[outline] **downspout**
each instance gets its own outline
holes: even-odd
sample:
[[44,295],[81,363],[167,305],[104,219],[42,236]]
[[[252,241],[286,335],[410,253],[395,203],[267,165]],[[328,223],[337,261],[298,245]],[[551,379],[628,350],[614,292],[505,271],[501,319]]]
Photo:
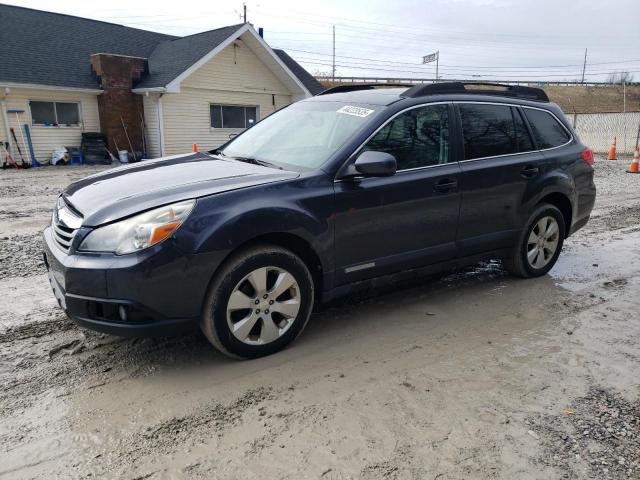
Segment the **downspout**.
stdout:
[[158,97],[157,113],[158,121],[159,137],[160,157],[164,157],[164,123],[162,102],[162,98],[165,93],[161,93]]
[[5,100],[10,93],[10,89],[6,86],[4,93],[5,93],[0,102],[0,108],[2,109],[2,113],[5,132],[6,140],[9,146],[10,153],[14,156],[14,153],[12,149],[12,145],[10,139],[11,138],[9,120],[8,120],[6,103]]

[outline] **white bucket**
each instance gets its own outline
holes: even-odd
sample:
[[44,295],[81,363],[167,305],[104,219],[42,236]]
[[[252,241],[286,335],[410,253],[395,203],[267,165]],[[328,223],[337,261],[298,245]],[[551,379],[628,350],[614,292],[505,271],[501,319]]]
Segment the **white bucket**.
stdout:
[[126,150],[120,150],[118,151],[119,157],[119,161],[122,163],[127,163],[129,162],[128,157],[128,151]]

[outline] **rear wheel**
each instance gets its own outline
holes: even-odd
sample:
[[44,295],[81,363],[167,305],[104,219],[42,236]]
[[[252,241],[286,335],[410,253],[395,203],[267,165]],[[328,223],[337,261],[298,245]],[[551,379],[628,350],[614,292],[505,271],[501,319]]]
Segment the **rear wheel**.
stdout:
[[543,204],[532,213],[521,235],[517,246],[510,257],[506,260],[505,265],[508,271],[515,275],[527,278],[541,276],[547,273],[554,265],[561,251],[565,234],[565,228],[564,217],[558,208],[550,204]]
[[310,316],[314,299],[313,281],[310,272],[302,260],[290,251],[276,246],[261,246],[246,250],[232,257],[221,270],[212,284],[208,293],[201,323],[201,327],[205,335],[216,348],[226,355],[237,358],[256,358],[274,353],[284,348],[302,332]]

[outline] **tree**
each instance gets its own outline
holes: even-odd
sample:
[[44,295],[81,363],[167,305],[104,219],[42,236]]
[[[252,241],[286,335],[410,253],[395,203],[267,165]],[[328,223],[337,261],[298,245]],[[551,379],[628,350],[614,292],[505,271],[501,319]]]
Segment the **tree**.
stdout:
[[633,80],[633,75],[629,72],[619,72],[610,74],[607,78],[607,82],[612,84],[616,84],[631,83]]
[[317,78],[320,77],[320,78],[324,78],[331,77],[332,76],[331,72],[319,70],[320,69],[315,69],[312,71],[312,75]]

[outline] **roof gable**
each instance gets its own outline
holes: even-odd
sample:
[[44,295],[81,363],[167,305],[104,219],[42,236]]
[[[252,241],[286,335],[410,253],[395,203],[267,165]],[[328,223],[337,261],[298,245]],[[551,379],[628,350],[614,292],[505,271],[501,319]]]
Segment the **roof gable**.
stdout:
[[222,44],[244,25],[240,24],[221,28],[185,37],[171,39],[158,44],[149,57],[149,75],[135,87],[140,89],[149,88],[164,87],[183,73],[214,49]]
[[249,23],[242,24],[210,31],[161,44],[153,53],[149,63],[150,75],[137,85],[135,90],[139,92],[144,90],[161,88],[171,92],[179,92],[181,82],[207,63],[215,56],[236,40],[241,39],[256,55],[279,79],[294,94],[294,98],[300,98],[311,95],[305,84],[271,48],[263,40]]

